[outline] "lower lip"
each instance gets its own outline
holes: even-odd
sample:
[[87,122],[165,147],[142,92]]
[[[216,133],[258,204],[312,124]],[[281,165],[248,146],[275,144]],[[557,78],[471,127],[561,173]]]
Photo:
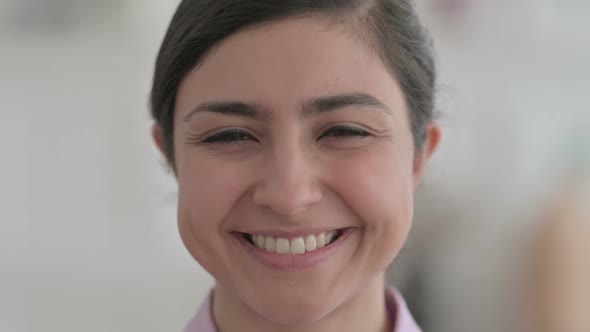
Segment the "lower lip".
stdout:
[[355,228],[342,229],[342,234],[332,243],[325,247],[301,254],[280,254],[269,252],[254,245],[247,240],[240,234],[232,234],[238,240],[242,247],[258,261],[267,266],[279,270],[302,269],[308,269],[314,267],[327,260],[336,254],[339,248],[343,246],[355,230]]

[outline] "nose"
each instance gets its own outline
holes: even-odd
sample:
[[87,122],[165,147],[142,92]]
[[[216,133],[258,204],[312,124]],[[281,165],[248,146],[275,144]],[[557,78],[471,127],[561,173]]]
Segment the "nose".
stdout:
[[265,161],[264,165],[259,171],[260,177],[254,189],[253,198],[255,204],[266,207],[278,214],[284,216],[292,217],[309,209],[322,199],[322,193],[317,165],[314,161],[313,156],[301,147],[291,143],[291,147],[276,147],[273,152]]

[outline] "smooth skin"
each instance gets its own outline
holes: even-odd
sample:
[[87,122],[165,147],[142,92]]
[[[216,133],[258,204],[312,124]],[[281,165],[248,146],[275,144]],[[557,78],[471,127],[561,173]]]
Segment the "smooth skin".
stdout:
[[[406,239],[413,218],[413,194],[420,182],[424,168],[440,140],[441,130],[434,122],[427,127],[427,138],[422,149],[415,149],[409,124],[408,109],[399,84],[372,49],[348,30],[328,20],[316,17],[291,19],[261,25],[238,32],[221,42],[183,81],[177,94],[174,124],[174,172],[179,184],[178,221],[181,237],[189,252],[215,279],[213,315],[217,326],[222,332],[245,331],[386,331],[391,328],[384,307],[384,271],[398,254]],[[277,270],[262,264],[245,251],[235,232],[252,233],[263,230],[312,230],[326,227],[335,229],[351,227],[355,230],[325,262],[308,269]],[[163,153],[163,136],[156,124],[153,128],[154,140]]]

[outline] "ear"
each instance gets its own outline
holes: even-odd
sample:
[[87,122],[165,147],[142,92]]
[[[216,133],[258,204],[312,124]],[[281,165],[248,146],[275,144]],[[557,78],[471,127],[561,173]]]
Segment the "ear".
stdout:
[[169,158],[166,148],[165,140],[162,129],[161,128],[157,123],[153,123],[151,130],[152,138],[158,149],[166,161],[167,165],[171,168],[171,170],[175,173],[174,163]]
[[417,189],[422,180],[424,170],[429,161],[436,149],[441,139],[442,133],[440,126],[436,123],[432,122],[428,126],[426,130],[426,135],[424,143],[421,148],[416,150],[416,154],[414,159],[413,178],[413,185],[415,191]]

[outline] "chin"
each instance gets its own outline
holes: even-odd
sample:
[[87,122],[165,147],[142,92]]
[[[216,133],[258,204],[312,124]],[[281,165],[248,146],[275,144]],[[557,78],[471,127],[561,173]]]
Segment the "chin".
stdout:
[[292,307],[277,308],[277,305],[271,305],[268,309],[258,313],[267,320],[274,322],[275,324],[287,327],[303,327],[311,325],[328,315],[333,310],[331,310],[325,306],[317,309]]
[[333,299],[329,300],[319,297],[305,298],[301,296],[295,298],[286,296],[280,298],[272,297],[262,303],[260,302],[250,305],[252,309],[265,319],[286,327],[304,327],[312,324],[320,320],[328,315],[338,307],[337,301]]

